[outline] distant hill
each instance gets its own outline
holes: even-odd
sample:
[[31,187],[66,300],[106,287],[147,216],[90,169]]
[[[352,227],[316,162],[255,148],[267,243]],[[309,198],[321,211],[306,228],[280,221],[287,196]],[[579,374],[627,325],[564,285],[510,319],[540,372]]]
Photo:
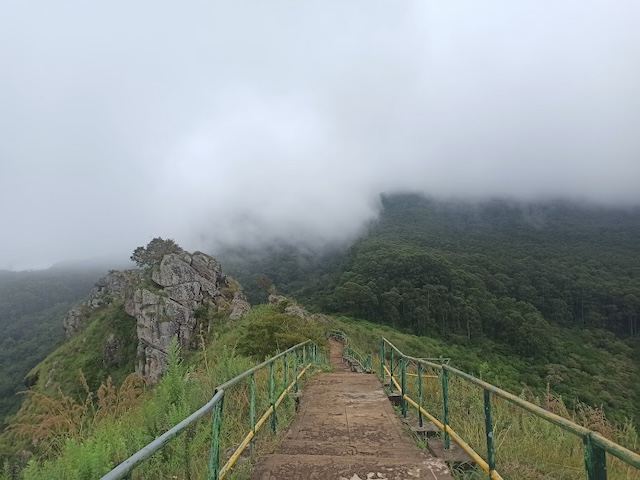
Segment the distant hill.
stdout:
[[72,305],[86,296],[97,279],[106,273],[107,267],[92,265],[92,267],[60,265],[44,270],[22,271],[17,272],[0,270],[0,360],[0,426],[6,416],[15,412],[23,399],[16,393],[25,389],[23,378],[33,367],[51,352],[56,344],[64,335],[62,324],[62,319]]
[[[479,205],[437,202],[417,196],[383,197],[383,213],[366,234],[347,249],[315,254],[284,245],[259,252],[236,250],[223,255],[225,271],[217,260],[200,252],[175,251],[157,256],[149,243],[141,269],[111,273],[97,282],[88,299],[68,312],[64,324],[68,337],[26,375],[31,389],[18,414],[0,436],[0,478],[97,478],[210,400],[214,387],[277,352],[308,338],[323,346],[327,332],[337,328],[348,333],[351,344],[365,352],[377,353],[382,334],[413,356],[449,356],[453,365],[547,407],[586,426],[605,429],[609,437],[637,450],[638,436],[630,422],[640,419],[640,342],[634,298],[638,280],[638,252],[634,240],[640,232],[637,211],[593,208],[561,203],[530,206],[497,201]],[[575,440],[561,443],[540,425],[506,409],[494,417],[501,444],[526,445],[504,461],[505,471],[514,478],[538,478],[556,473],[569,454],[581,469],[584,460]],[[35,349],[53,329],[59,327],[64,304],[39,305],[40,311],[29,311],[30,301],[41,293],[53,302],[74,291],[51,272],[8,282],[16,296],[9,304],[23,325],[18,332],[42,331],[42,338],[28,333],[21,343],[34,342]],[[204,477],[210,450],[211,423],[201,421],[191,432],[138,470],[145,478]],[[247,434],[246,409],[228,408],[221,450],[227,452]],[[452,410],[460,423],[464,410],[482,416],[480,389],[459,390],[453,381],[450,388]],[[247,281],[254,297],[272,302],[249,309],[241,285],[227,274],[232,271]],[[268,375],[263,375],[256,390],[260,404],[268,408]],[[551,439],[558,457],[551,458],[539,448],[539,438]],[[275,295],[274,288],[304,300],[311,313],[291,298]],[[432,393],[426,404],[437,412],[438,395]],[[236,390],[236,401],[246,402],[246,390]],[[294,414],[293,401],[280,406],[289,409],[281,418]],[[344,314],[348,317],[313,314],[313,310]],[[507,437],[517,430],[527,442]],[[474,428],[484,441],[483,422]]]
[[245,285],[251,298],[264,294],[258,288],[261,276],[271,279],[279,291],[323,312],[343,314],[393,326],[403,331],[443,339],[453,345],[464,345],[492,365],[492,372],[483,372],[483,365],[464,365],[469,369],[514,391],[523,383],[542,393],[547,384],[570,402],[577,399],[593,405],[602,405],[615,418],[633,417],[640,425],[640,208],[616,208],[555,201],[535,203],[495,200],[482,202],[440,201],[417,195],[383,195],[381,217],[369,227],[368,233],[344,251],[313,256],[288,246],[265,252],[235,252],[218,254],[226,268]]

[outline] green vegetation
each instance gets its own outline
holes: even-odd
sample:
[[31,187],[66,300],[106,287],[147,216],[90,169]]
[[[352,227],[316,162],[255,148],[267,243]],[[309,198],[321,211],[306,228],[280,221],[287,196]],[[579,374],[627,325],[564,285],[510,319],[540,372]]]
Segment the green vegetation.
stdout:
[[87,295],[92,285],[107,270],[99,268],[79,268],[55,267],[47,270],[16,272],[0,271],[0,330],[2,334],[0,341],[0,429],[6,416],[16,412],[23,398],[16,393],[25,389],[23,378],[31,369],[47,356],[64,336],[61,320],[73,304]]
[[[551,478],[565,480],[584,478],[584,459],[581,439],[532,414],[494,396],[492,400],[493,419],[498,471],[506,479],[538,480]],[[402,333],[390,327],[377,325],[364,321],[341,317],[333,320],[332,327],[343,331],[347,334],[350,344],[364,354],[371,354],[374,358],[374,368],[379,371],[380,337],[384,336],[406,354],[418,357],[452,356],[452,366],[463,369],[459,361],[472,365],[479,360],[476,353],[465,354],[465,349],[458,346],[451,346],[441,340]],[[607,419],[605,412],[600,408],[577,402],[573,407],[568,407],[562,398],[546,390],[537,396],[527,386],[509,390],[527,400],[604,435],[608,438],[636,452],[640,452],[640,439],[632,422],[616,424]],[[450,426],[486,460],[486,435],[484,417],[483,393],[480,388],[450,374],[449,379],[449,404]],[[426,370],[423,382],[423,407],[442,422],[443,405],[440,379],[425,377],[435,372]],[[640,480],[640,472],[609,455],[607,472],[609,479]],[[488,477],[479,468],[472,472],[458,472],[458,478],[478,479]],[[417,378],[407,376],[407,391],[412,398],[417,399]],[[412,410],[408,417],[417,426],[417,415]],[[487,376],[482,376],[486,380],[493,384]],[[480,369],[486,371],[486,366]]]
[[[22,469],[24,478],[97,478],[210,399],[215,386],[274,354],[310,337],[321,345],[327,330],[338,327],[349,335],[352,346],[376,356],[381,334],[411,356],[451,356],[453,365],[596,430],[634,450],[639,448],[636,429],[640,422],[640,334],[640,210],[586,207],[560,202],[532,205],[492,201],[479,205],[437,202],[413,195],[383,197],[381,218],[345,252],[303,253],[287,246],[260,253],[232,252],[222,257],[228,270],[240,280],[254,302],[280,290],[318,311],[363,319],[338,318],[326,325],[284,314],[285,304],[255,307],[241,321],[220,322],[220,313],[204,308],[195,313],[206,327],[197,352],[172,352],[169,371],[156,388],[149,389],[132,373],[136,361],[135,322],[118,303],[96,310],[78,333],[31,371],[27,382],[35,385],[11,425],[0,437],[0,465],[6,463],[5,478]],[[41,281],[29,276],[22,288],[4,279],[16,274],[0,272],[0,321],[8,336],[3,337],[0,360],[17,368],[0,372],[13,378],[13,387],[61,336],[60,319],[78,291],[61,279]],[[581,443],[539,420],[497,401],[495,415],[499,466],[508,478],[576,478],[581,467]],[[136,472],[135,478],[202,477],[206,468],[211,424],[203,421]],[[453,381],[451,387],[452,426],[480,452],[484,449],[480,391]],[[225,400],[224,452],[238,444],[248,429],[248,385],[238,385]],[[257,376],[259,412],[268,405],[268,373]],[[614,467],[609,478],[638,478],[637,473]],[[285,425],[293,413],[292,402],[286,401],[278,417]],[[435,412],[442,407],[435,387],[427,400]],[[257,451],[268,451],[273,445],[271,437],[262,435]],[[119,347],[105,356],[105,341],[112,336]],[[244,479],[250,462],[244,462],[233,474]],[[17,348],[19,344],[34,347],[33,358]],[[8,399],[3,381],[0,400]]]
[[[530,204],[489,201],[479,204],[440,202],[413,195],[383,196],[381,217],[362,238],[341,254],[335,252],[316,257],[287,248],[242,256],[235,252],[221,256],[228,270],[252,289],[261,277],[271,278],[278,290],[324,312],[350,315],[444,341],[460,366],[474,373],[481,373],[505,389],[518,390],[523,383],[540,395],[549,387],[572,407],[579,401],[592,405],[602,405],[609,416],[619,422],[631,417],[640,426],[640,246],[640,209],[605,208],[558,202]],[[255,297],[260,295],[259,290],[250,292]]]
[[[209,334],[200,338],[200,350],[180,353],[174,343],[171,352],[168,371],[155,389],[146,388],[135,374],[127,376],[120,385],[106,378],[97,390],[82,379],[67,387],[77,393],[33,393],[10,428],[3,436],[4,446],[12,445],[14,456],[7,458],[6,471],[25,466],[20,478],[97,478],[207,402],[216,386],[246,370],[265,358],[296,343],[300,339],[312,338],[324,346],[326,333],[335,328],[347,333],[351,345],[363,353],[378,354],[380,337],[384,335],[405,352],[417,356],[450,356],[455,367],[468,368],[485,378],[512,378],[522,365],[506,368],[508,357],[496,357],[482,363],[482,351],[451,344],[446,339],[415,336],[387,326],[344,317],[331,319],[330,323],[315,323],[282,314],[282,305],[263,305],[254,308],[239,321],[214,323]],[[580,471],[582,450],[579,442],[551,426],[497,401],[494,413],[499,466],[506,478],[538,479],[551,478],[575,478]],[[211,436],[210,416],[208,416],[135,471],[134,478],[202,478],[206,472]],[[630,448],[638,450],[640,446],[633,424],[616,425],[608,421],[602,410],[581,404],[568,408],[559,397],[546,392],[539,397],[515,382],[511,390],[577,422],[599,431]],[[484,449],[481,392],[452,379],[450,389],[452,426],[483,455]],[[222,453],[225,461],[250,428],[247,415],[249,398],[248,381],[230,389],[225,397]],[[257,412],[268,409],[268,369],[263,369],[257,376]],[[425,405],[439,418],[442,406],[438,385],[425,383]],[[266,427],[257,437],[256,454],[272,452],[277,442]],[[295,414],[293,402],[287,399],[277,412],[281,432]],[[638,472],[616,465],[609,470],[611,479],[639,479]],[[248,478],[252,461],[243,459],[228,478]],[[113,322],[118,309],[114,307],[100,312],[102,322]],[[283,389],[282,362],[276,364],[278,389]],[[28,462],[20,453],[26,449],[34,453]],[[51,356],[64,363],[63,351],[59,350]],[[79,365],[69,358],[69,371]],[[91,323],[81,335],[94,329]],[[69,346],[65,356],[71,357]]]
[[[205,404],[211,397],[216,386],[245,371],[264,359],[297,343],[299,338],[316,338],[321,345],[325,344],[324,331],[319,325],[283,314],[277,306],[258,306],[239,321],[215,323],[207,337],[200,336],[200,350],[179,352],[174,341],[169,360],[169,369],[158,385],[151,390],[133,373],[120,382],[110,378],[114,371],[103,370],[100,355],[94,355],[94,339],[106,336],[114,326],[126,323],[118,305],[99,311],[81,333],[71,338],[37,368],[44,371],[52,365],[70,375],[54,379],[63,387],[57,392],[38,387],[32,391],[14,421],[0,439],[0,461],[6,461],[6,471],[23,469],[20,479],[55,478],[76,479],[97,478]],[[204,478],[206,474],[211,437],[210,415],[205,418],[138,469],[132,478]],[[249,385],[248,380],[225,392],[222,454],[224,463],[249,430],[248,408]],[[256,411],[261,414],[269,407],[269,368],[256,373]],[[278,424],[282,431],[295,414],[294,402],[288,397],[278,409]],[[265,427],[258,435],[256,454],[272,451],[275,439]],[[250,464],[243,460],[228,478],[245,478]],[[282,362],[276,362],[277,392],[284,387]],[[33,455],[28,462],[20,453],[26,449]],[[77,370],[90,371],[93,381]],[[266,336],[254,335],[254,331],[269,332]],[[124,374],[130,366],[123,366],[120,374]],[[289,382],[293,371],[290,363]],[[102,384],[94,385],[101,378]]]
[[[84,387],[78,384],[78,376],[81,371],[90,390],[95,390],[110,376],[118,386],[135,367],[137,343],[136,338],[136,320],[124,312],[122,301],[94,312],[88,319],[84,328],[65,342],[29,373],[27,377],[35,380],[35,389],[43,391],[48,390],[47,382],[69,395],[77,396],[83,393]],[[105,341],[111,337],[118,343],[119,347],[107,360],[105,353]]]
[[164,239],[157,237],[150,241],[148,245],[144,246],[140,246],[135,249],[130,259],[140,267],[150,267],[159,263],[166,254],[179,254],[185,251],[172,239]]

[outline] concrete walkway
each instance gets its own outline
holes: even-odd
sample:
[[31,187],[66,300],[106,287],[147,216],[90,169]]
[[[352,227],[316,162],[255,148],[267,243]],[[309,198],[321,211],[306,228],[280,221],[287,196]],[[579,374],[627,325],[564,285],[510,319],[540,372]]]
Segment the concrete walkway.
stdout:
[[375,375],[350,372],[341,362],[342,345],[337,342],[331,342],[331,360],[335,373],[322,373],[314,375],[307,385],[301,400],[299,412],[276,453],[259,458],[251,478],[255,480],[317,479],[328,480],[412,480],[416,479],[449,480],[453,478],[444,462],[418,449],[413,439],[404,433],[402,423],[382,389],[379,381]]

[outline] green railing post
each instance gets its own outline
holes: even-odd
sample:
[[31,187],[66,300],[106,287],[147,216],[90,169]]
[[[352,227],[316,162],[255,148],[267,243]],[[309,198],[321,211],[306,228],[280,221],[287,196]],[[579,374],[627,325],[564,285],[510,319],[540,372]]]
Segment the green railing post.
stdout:
[[274,365],[274,361],[271,361],[269,365],[270,371],[270,403],[272,408],[271,421],[271,428],[274,433],[276,432],[277,421],[276,417],[275,402],[275,388]]
[[385,363],[385,343],[384,339],[381,339],[380,356],[380,374],[381,380],[384,384],[385,371],[384,369]]
[[[418,370],[417,374],[418,382],[418,404],[421,408],[422,406],[422,364],[418,362]],[[423,417],[422,410],[418,409],[418,411],[419,427],[423,427]]]
[[484,392],[484,406],[486,430],[487,449],[489,472],[489,478],[491,479],[492,472],[495,471],[495,459],[494,436],[492,422],[491,407],[490,392],[485,389]]
[[285,389],[288,384],[288,360],[286,352],[284,356],[283,355],[284,361],[284,381]]
[[307,356],[307,345],[303,346],[302,357],[302,368],[304,368],[306,366]]
[[390,365],[389,369],[390,373],[390,391],[393,392],[394,390],[393,376],[394,370],[394,351],[392,347],[390,354]]
[[294,353],[293,367],[294,369],[294,382],[295,380],[294,391],[296,393],[298,393],[298,353],[297,349]]
[[407,362],[406,358],[401,358],[401,383],[402,397],[401,404],[402,414],[406,419],[407,411],[407,402],[405,398],[406,392],[406,372]]
[[591,438],[591,434],[583,436],[584,448],[585,467],[587,474],[587,480],[607,480],[606,461],[606,452],[598,446],[594,445]]
[[447,372],[443,367],[442,372],[442,385],[443,403],[444,417],[443,415],[444,433],[444,445],[445,449],[450,449],[450,436],[447,430],[447,426],[449,425],[449,419],[448,396],[448,377]]
[[[253,372],[250,377],[250,411],[249,413],[251,430],[255,437],[255,375]],[[252,439],[250,446],[251,450],[251,454],[253,454],[254,446],[254,440]]]
[[212,432],[212,441],[210,453],[209,466],[208,480],[218,480],[220,468],[220,436],[222,419],[224,395],[215,406],[213,411]]

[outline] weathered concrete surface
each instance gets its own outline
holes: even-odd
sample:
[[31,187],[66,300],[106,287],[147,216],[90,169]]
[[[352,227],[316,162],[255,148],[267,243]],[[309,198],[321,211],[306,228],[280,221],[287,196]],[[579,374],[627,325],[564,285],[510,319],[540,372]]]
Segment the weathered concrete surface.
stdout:
[[255,480],[308,479],[337,480],[412,480],[416,479],[449,480],[453,478],[444,462],[419,450],[412,439],[404,434],[402,424],[374,375],[351,373],[341,362],[341,345],[336,342],[331,344],[331,358],[335,373],[316,374],[309,382],[301,399],[300,410],[290,429],[276,453],[259,459],[251,478]]

